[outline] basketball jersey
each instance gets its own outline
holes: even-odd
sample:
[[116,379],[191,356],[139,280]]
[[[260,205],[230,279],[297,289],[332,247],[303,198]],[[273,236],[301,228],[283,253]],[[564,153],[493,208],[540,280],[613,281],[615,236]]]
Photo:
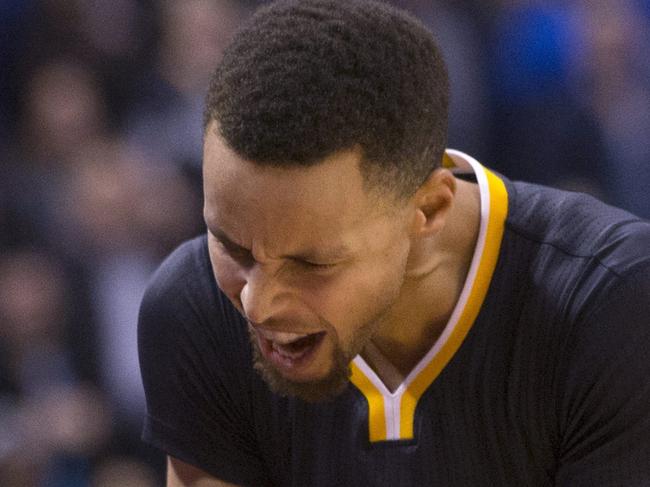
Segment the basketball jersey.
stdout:
[[395,389],[386,387],[370,365],[359,355],[352,360],[350,386],[333,401],[308,403],[274,394],[252,368],[252,355],[246,322],[218,288],[212,273],[205,236],[183,244],[159,267],[144,297],[139,321],[139,349],[147,406],[143,438],[152,445],[223,480],[242,485],[307,486],[584,486],[650,486],[650,223],[584,195],[509,180],[490,171],[465,154],[449,150],[446,161],[460,177],[473,179],[481,190],[481,222],[476,247],[461,295],[443,332],[424,357]]

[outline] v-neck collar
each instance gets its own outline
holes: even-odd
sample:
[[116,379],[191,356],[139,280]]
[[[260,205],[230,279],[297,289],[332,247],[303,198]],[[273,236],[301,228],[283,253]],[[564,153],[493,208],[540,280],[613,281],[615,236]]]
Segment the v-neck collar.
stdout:
[[458,301],[445,328],[433,346],[392,393],[360,354],[353,359],[351,381],[367,398],[369,410],[369,438],[371,442],[413,439],[415,409],[419,399],[457,352],[475,321],[488,289],[498,258],[508,206],[508,198],[505,186],[502,180],[471,157],[459,151],[446,150],[444,165],[455,171],[474,173],[479,187],[481,205],[479,234],[467,277]]

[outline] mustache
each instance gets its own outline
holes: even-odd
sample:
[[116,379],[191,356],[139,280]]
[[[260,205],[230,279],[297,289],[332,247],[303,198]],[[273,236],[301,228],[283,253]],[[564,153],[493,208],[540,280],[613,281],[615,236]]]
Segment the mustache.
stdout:
[[299,319],[285,318],[272,318],[259,322],[254,321],[244,317],[247,323],[250,328],[260,328],[272,331],[276,330],[281,331],[288,331],[295,330],[304,333],[315,333],[327,330],[331,330],[333,327],[329,322],[323,319],[316,319],[316,322]]
[[260,322],[256,322],[249,319],[245,319],[248,325],[254,328],[275,329],[286,328],[287,326],[291,328],[303,328],[307,327],[311,328],[314,325],[308,325],[301,321],[293,319],[283,319],[271,318]]

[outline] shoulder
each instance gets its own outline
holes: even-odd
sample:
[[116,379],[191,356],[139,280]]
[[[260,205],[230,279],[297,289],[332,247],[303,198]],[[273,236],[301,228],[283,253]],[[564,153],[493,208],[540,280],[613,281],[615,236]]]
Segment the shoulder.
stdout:
[[160,296],[173,295],[180,291],[184,294],[206,292],[211,286],[211,274],[209,266],[209,258],[207,252],[207,238],[203,236],[184,242],[178,247],[162,262],[153,275],[150,281],[146,292],[150,299],[155,299]]
[[507,256],[517,262],[507,268],[516,273],[515,264],[524,268],[522,290],[531,285],[536,320],[544,331],[554,334],[553,364],[547,364],[552,372],[561,469],[558,477],[563,485],[591,485],[611,482],[625,474],[632,480],[629,485],[646,485],[650,477],[650,470],[638,468],[638,459],[650,456],[650,388],[644,386],[650,372],[650,223],[622,210],[607,205],[589,196],[522,183],[509,183],[510,209],[507,224]]
[[606,292],[627,276],[650,264],[650,222],[625,211],[608,205],[588,195],[558,190],[533,184],[508,182],[509,206],[504,242],[504,248],[509,257],[516,254],[515,265],[527,270],[529,278],[540,287],[566,305],[573,304],[573,310],[593,305],[592,298]]
[[218,288],[212,272],[205,237],[199,237],[182,244],[164,260],[151,278],[141,304],[138,328],[138,338],[141,360],[157,360],[164,353],[168,354],[166,360],[170,361],[170,356],[183,355],[190,351],[197,357],[209,357],[215,364],[227,359],[249,364],[250,349],[246,328],[242,317]]
[[201,236],[183,243],[168,256],[160,265],[151,278],[144,295],[142,306],[145,310],[148,306],[158,308],[163,312],[175,314],[182,313],[187,317],[187,313],[193,313],[197,318],[206,315],[213,315],[216,310],[227,321],[239,321],[239,315],[217,286],[212,270],[205,236]]
[[271,396],[253,369],[250,342],[245,321],[218,288],[211,269],[206,240],[202,237],[182,244],[160,266],[152,278],[141,305],[138,327],[138,344],[141,376],[146,398],[146,412],[143,433],[143,440],[186,463],[197,467],[217,478],[247,485],[265,485],[266,468],[260,460],[254,418],[268,410],[264,399]]
[[[623,261],[627,255],[633,262],[648,257],[647,249],[650,244],[650,223],[624,210],[608,205],[589,195],[561,190],[533,184],[517,182],[507,182],[509,198],[509,211],[506,226],[512,232],[542,245],[550,246],[569,255],[580,257],[597,257],[605,264],[622,271],[628,263]],[[621,251],[613,254],[609,252],[615,248]]]
[[600,292],[594,294],[568,335],[560,352],[561,359],[557,368],[557,422],[561,439],[562,477],[567,478],[566,485],[593,485],[598,484],[617,485],[621,478],[629,479],[628,485],[650,485],[650,471],[643,459],[650,458],[650,388],[648,384],[650,368],[650,265],[647,261],[638,263],[618,274],[610,275]]
[[507,182],[510,204],[506,225],[508,258],[517,250],[525,249],[525,258],[515,259],[515,264],[523,267],[536,290],[542,290],[545,296],[552,298],[547,304],[565,306],[567,324],[579,325],[591,334],[599,323],[605,326],[597,336],[604,337],[609,334],[622,338],[624,329],[637,326],[650,329],[647,318],[650,314],[650,222],[625,211],[608,205],[588,195],[554,189],[532,184]]
[[[584,382],[602,380],[607,374],[606,369],[616,363],[621,364],[621,375],[628,366],[630,373],[643,369],[643,363],[648,362],[644,349],[650,349],[650,257],[650,223],[622,210],[607,205],[589,196],[525,183],[508,183],[510,205],[502,249],[499,283],[508,290],[508,308],[519,324],[537,324],[520,328],[535,338],[534,343],[548,339],[553,345],[553,353],[559,362],[556,371],[570,384],[576,383],[575,371],[581,370],[580,376]],[[619,351],[635,349],[627,355],[628,363],[624,366]]]

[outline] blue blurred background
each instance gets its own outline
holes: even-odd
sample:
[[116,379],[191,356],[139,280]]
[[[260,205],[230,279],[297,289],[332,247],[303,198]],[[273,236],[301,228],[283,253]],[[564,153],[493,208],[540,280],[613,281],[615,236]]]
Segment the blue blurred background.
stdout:
[[[233,30],[259,2],[228,0],[0,0],[0,483],[3,487],[150,486],[163,484],[164,457],[138,441],[144,403],[137,362],[136,323],[139,301],[152,270],[179,242],[202,232],[200,175],[202,102],[208,78]],[[471,154],[507,176],[587,192],[648,218],[650,214],[650,6],[649,0],[394,0],[423,20],[436,34],[448,61],[452,85],[450,146]]]

